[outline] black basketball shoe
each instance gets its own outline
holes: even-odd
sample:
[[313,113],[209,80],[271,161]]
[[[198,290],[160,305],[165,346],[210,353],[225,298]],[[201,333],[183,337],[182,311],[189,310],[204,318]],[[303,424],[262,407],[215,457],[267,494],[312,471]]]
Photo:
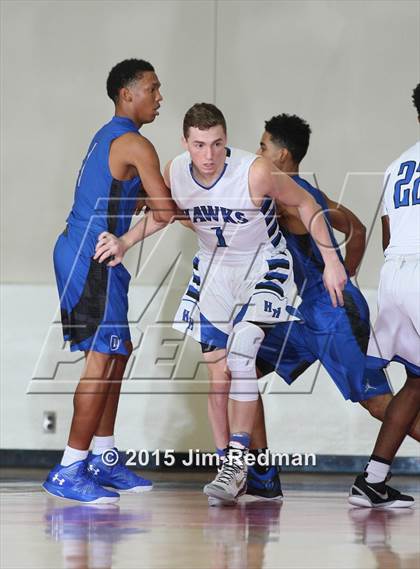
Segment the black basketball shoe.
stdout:
[[414,498],[410,496],[402,494],[397,490],[387,485],[386,481],[378,483],[369,483],[366,481],[367,473],[363,473],[358,476],[350,490],[348,501],[353,506],[372,508],[406,508],[414,505]]
[[247,494],[260,498],[275,500],[281,500],[283,497],[279,474],[279,468],[276,466],[271,466],[264,471],[266,472],[260,472],[253,466],[248,466],[247,485]]

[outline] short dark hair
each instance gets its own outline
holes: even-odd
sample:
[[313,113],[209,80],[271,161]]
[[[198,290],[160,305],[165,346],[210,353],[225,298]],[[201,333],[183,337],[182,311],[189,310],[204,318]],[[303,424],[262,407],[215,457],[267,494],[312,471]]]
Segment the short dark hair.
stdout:
[[420,82],[414,89],[412,95],[412,99],[415,107],[417,111],[418,116],[420,117]]
[[120,89],[124,88],[134,81],[141,78],[144,72],[154,72],[154,67],[147,61],[139,59],[127,59],[115,65],[111,70],[108,76],[106,87],[108,96],[116,103],[118,101]]
[[287,148],[295,161],[299,164],[306,154],[308,149],[311,131],[309,124],[303,119],[295,115],[290,115],[284,113],[273,117],[268,121],[265,122],[265,129],[271,136],[272,141],[278,145]]
[[208,103],[196,103],[185,114],[183,122],[183,134],[186,139],[188,136],[189,127],[195,127],[201,130],[207,130],[214,126],[221,125],[225,134],[227,133],[226,122],[223,114],[215,105]]

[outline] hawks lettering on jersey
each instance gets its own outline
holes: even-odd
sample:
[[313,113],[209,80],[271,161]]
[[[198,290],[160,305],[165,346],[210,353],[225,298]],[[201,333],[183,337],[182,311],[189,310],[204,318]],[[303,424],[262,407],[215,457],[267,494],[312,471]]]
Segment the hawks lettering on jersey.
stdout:
[[195,206],[191,211],[187,209],[183,211],[190,219],[194,223],[213,221],[221,223],[226,223],[241,224],[246,223],[249,221],[246,217],[246,212],[236,211],[223,207],[208,205],[204,205],[200,206]]
[[172,197],[180,209],[184,211],[195,227],[200,247],[200,254],[210,258],[220,255],[226,263],[241,263],[244,259],[253,257],[258,251],[270,253],[277,251],[284,251],[286,247],[285,241],[278,225],[274,201],[270,198],[265,198],[259,207],[254,204],[249,193],[249,169],[258,156],[235,148],[227,148],[225,167],[218,179],[211,187],[205,187],[195,179],[190,156],[188,152],[181,154],[172,161],[170,172],[170,181]]

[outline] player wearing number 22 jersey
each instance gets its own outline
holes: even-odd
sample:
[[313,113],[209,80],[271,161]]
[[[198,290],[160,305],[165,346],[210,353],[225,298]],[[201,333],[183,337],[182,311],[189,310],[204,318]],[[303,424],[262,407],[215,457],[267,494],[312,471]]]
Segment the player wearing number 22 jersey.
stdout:
[[[350,491],[348,501],[354,506],[380,508],[412,507],[414,499],[387,485],[392,462],[406,435],[410,433],[417,424],[420,411],[420,142],[417,142],[389,166],[385,173],[382,216],[383,244],[385,251],[385,262],[381,272],[378,293],[378,314],[368,348],[367,366],[380,369],[387,366],[390,361],[397,361],[405,366],[407,377],[405,383],[389,406],[370,459],[365,471],[357,477]],[[420,122],[420,83],[413,90],[412,99]]]
[[382,216],[388,218],[390,237],[389,244],[385,251],[385,263],[382,269],[378,293],[378,315],[368,349],[368,367],[386,367],[391,360],[402,363],[406,368],[409,375],[420,376],[420,142],[417,142],[390,165],[385,174],[383,205]]

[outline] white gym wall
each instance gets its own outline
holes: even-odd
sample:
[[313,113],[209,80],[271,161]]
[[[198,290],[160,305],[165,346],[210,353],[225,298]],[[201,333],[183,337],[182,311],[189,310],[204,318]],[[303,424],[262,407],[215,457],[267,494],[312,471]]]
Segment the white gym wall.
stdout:
[[[39,379],[52,376],[57,362],[75,360],[62,348],[58,326],[52,325],[58,306],[52,266],[52,249],[71,207],[75,178],[93,133],[112,116],[113,106],[106,96],[105,81],[110,68],[120,60],[134,56],[152,61],[162,83],[163,104],[159,118],[142,131],[155,145],[163,164],[180,151],[181,122],[186,109],[197,101],[216,102],[227,118],[230,144],[249,150],[256,150],[266,119],[281,112],[297,113],[310,122],[313,132],[309,153],[302,164],[302,172],[315,173],[321,188],[335,199],[341,198],[373,232],[357,283],[366,292],[373,312],[382,257],[379,222],[373,225],[381,192],[381,173],[396,156],[418,139],[418,127],[410,93],[419,80],[419,3],[408,1],[276,1],[107,1],[12,1],[2,1],[1,98],[2,284],[1,448],[28,449],[59,449],[65,445],[72,408],[71,391],[80,373],[80,363],[60,365],[57,380]],[[191,380],[201,351],[190,341],[184,350],[178,334],[156,320],[169,322],[189,274],[196,237],[181,227],[174,226],[146,243],[139,262],[139,250],[130,252],[126,263],[133,275],[129,306],[135,341],[144,333],[129,376],[121,402],[117,432],[120,448],[174,449],[213,448],[206,415],[206,396],[191,392],[205,391],[205,370],[200,365],[197,380]],[[280,379],[270,387],[283,393],[265,395],[270,443],[277,451],[359,455],[370,453],[379,424],[357,405],[346,403],[322,369],[311,393],[317,366],[312,367],[291,391]],[[57,412],[57,433],[42,433],[43,411]],[[399,389],[404,377],[402,368],[392,365],[391,376],[394,387]],[[398,456],[415,456],[418,452],[415,443],[406,440]],[[139,321],[143,309],[161,284],[162,289]],[[178,254],[182,253],[167,280],[163,279]],[[160,345],[163,338],[173,340],[173,345]]]

